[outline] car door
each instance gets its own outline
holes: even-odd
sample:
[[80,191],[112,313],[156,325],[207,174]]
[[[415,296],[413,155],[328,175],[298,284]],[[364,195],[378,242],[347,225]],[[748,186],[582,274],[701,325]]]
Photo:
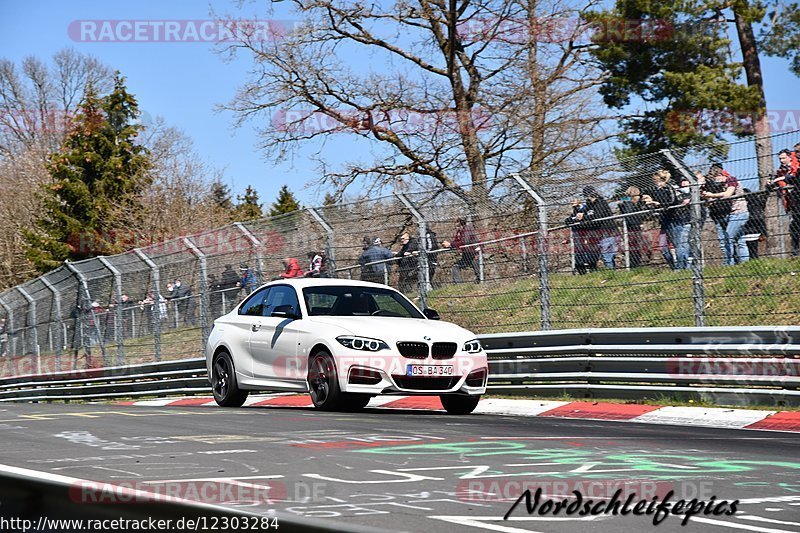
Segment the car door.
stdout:
[[263,308],[269,293],[269,288],[264,288],[254,293],[246,299],[235,316],[225,322],[223,326],[226,330],[224,336],[231,352],[236,370],[240,375],[253,376],[253,368],[252,355],[250,347],[250,337],[253,327],[261,321],[263,313]]
[[264,381],[267,386],[292,390],[306,390],[305,366],[298,356],[298,342],[302,318],[276,317],[270,316],[279,306],[286,310],[289,305],[293,315],[300,317],[300,306],[295,289],[287,285],[271,286],[269,294],[262,309],[262,315],[252,329],[250,336],[250,349],[253,359],[253,368],[254,378],[260,381]]

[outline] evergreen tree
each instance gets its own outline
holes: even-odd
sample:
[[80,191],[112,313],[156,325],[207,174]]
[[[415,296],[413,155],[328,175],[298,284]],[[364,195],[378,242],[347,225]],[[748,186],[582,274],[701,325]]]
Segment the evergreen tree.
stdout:
[[127,92],[123,78],[116,72],[113,91],[105,97],[99,97],[90,84],[80,107],[73,126],[63,143],[61,150],[50,156],[47,169],[53,181],[42,191],[43,211],[34,228],[24,232],[27,243],[26,254],[37,269],[43,272],[58,266],[66,259],[75,260],[121,251],[121,240],[114,233],[125,228],[125,217],[135,213],[139,205],[139,195],[148,182],[149,159],[147,150],[136,142],[140,126],[133,123],[139,113],[135,97]]
[[234,207],[229,187],[220,181],[216,181],[211,184],[210,197],[216,206],[225,211],[232,211]]
[[323,200],[323,207],[335,207],[338,203],[338,201],[335,195],[331,194],[330,192],[326,192],[325,196]]
[[258,219],[263,217],[262,205],[259,201],[259,196],[257,192],[253,187],[248,185],[245,191],[244,195],[237,195],[238,202],[235,209],[235,218],[240,221],[244,221]]
[[300,206],[293,193],[289,190],[287,185],[283,185],[280,190],[277,199],[272,205],[270,212],[270,216],[275,216],[300,210]]

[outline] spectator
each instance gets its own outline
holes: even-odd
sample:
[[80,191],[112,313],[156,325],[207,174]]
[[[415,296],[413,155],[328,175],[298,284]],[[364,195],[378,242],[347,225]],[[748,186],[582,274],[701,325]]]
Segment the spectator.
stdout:
[[88,318],[89,338],[89,342],[90,346],[95,346],[100,344],[103,337],[102,330],[102,326],[106,311],[99,303],[98,301],[91,302],[91,306]]
[[744,228],[744,237],[748,247],[749,256],[751,260],[759,258],[759,243],[766,240],[767,235],[767,229],[765,219],[765,213],[768,191],[753,192],[746,188],[742,189],[746,195],[749,217],[748,221]]
[[618,206],[621,215],[626,215],[624,220],[627,228],[627,242],[629,261],[630,268],[636,268],[649,261],[649,246],[648,246],[641,227],[647,216],[647,208],[641,200],[641,192],[639,188],[635,186],[631,186],[626,189],[625,194]]
[[462,283],[461,269],[471,268],[475,275],[475,279],[476,283],[480,283],[480,276],[479,265],[476,259],[479,248],[474,246],[478,241],[475,231],[467,222],[466,218],[460,217],[457,220],[458,227],[451,242],[447,241],[443,241],[442,246],[446,248],[457,249],[461,249],[461,258],[452,266],[452,275],[454,283]]
[[426,227],[426,231],[424,247],[427,254],[427,258],[429,278],[428,278],[432,286],[434,286],[434,277],[438,264],[436,251],[441,248],[436,232],[428,227]]
[[298,262],[296,258],[285,258],[281,261],[283,262],[284,270],[279,276],[278,279],[288,279],[302,277],[306,274],[304,272],[300,267]]
[[188,287],[183,285],[181,279],[176,279],[173,285],[173,298],[176,302],[176,310],[185,325],[194,325],[194,313],[195,307],[191,289]]
[[322,277],[323,273],[323,266],[324,260],[322,254],[315,252],[308,252],[309,266],[308,270],[305,274],[306,277]]
[[[746,201],[743,197],[743,190],[738,180],[724,169],[721,164],[716,163],[711,166],[705,186],[705,190],[701,191],[701,196],[709,202],[709,212],[716,225],[719,240],[723,256],[723,265],[733,265],[737,263],[743,263],[749,261],[749,252],[744,236],[744,227],[748,220],[749,215]],[[714,207],[719,202],[724,202],[721,207]]]
[[[690,214],[688,208],[690,199],[686,187],[680,188],[670,183],[671,176],[668,170],[660,170],[653,175],[654,186],[648,194],[643,194],[642,199],[649,208],[659,209],[659,220],[664,239],[660,244],[663,256],[668,265],[673,269],[688,269],[689,247]],[[669,249],[670,244],[675,248],[675,258],[673,259]]]
[[8,356],[8,337],[7,322],[5,317],[0,320],[0,356]]
[[221,314],[226,313],[231,307],[237,303],[238,299],[238,294],[240,290],[240,281],[239,277],[233,269],[231,264],[226,264],[223,271],[220,276],[220,280],[219,284],[221,291],[221,297],[222,303],[221,310]]
[[615,221],[609,219],[613,214],[607,202],[594,187],[588,186],[583,188],[583,193],[586,200],[586,211],[581,217],[587,228],[591,229],[595,232],[596,238],[599,243],[599,250],[605,267],[613,270],[615,267],[615,258],[617,251],[617,234]]
[[789,231],[791,242],[791,256],[797,256],[800,251],[800,163],[796,154],[784,148],[778,154],[780,165],[776,176],[769,186],[770,190],[779,188],[786,212],[791,215],[791,221],[789,227]]
[[208,280],[209,302],[209,310],[212,320],[220,316],[221,316],[222,302],[222,287],[215,274],[209,274]]
[[[119,325],[114,327],[120,327],[122,339],[132,337],[132,316],[134,309],[137,305],[127,294],[123,293],[119,303],[115,302],[109,304],[109,313],[119,307],[121,311],[121,320]],[[115,313],[113,319],[116,325],[116,315]]]
[[599,241],[597,239],[594,231],[588,227],[584,220],[587,210],[587,205],[585,201],[576,198],[572,203],[572,214],[565,219],[565,224],[569,226],[571,231],[574,249],[574,256],[575,270],[578,275],[583,275],[591,271],[597,270],[597,264],[600,257]]
[[419,252],[419,246],[416,238],[412,238],[407,232],[401,235],[400,241],[402,245],[401,249],[395,254],[400,258],[398,263],[399,271],[399,289],[403,292],[409,292],[417,285],[418,279],[418,260],[416,257]]
[[246,295],[248,295],[254,291],[257,287],[257,282],[255,274],[252,271],[245,263],[240,266],[240,273],[241,277],[240,281],[240,285],[244,290]]
[[388,276],[388,266],[385,261],[391,259],[393,255],[390,250],[382,246],[382,242],[380,238],[374,237],[371,244],[361,255],[358,262],[361,266],[361,279],[364,281],[369,281],[377,283],[385,283]]

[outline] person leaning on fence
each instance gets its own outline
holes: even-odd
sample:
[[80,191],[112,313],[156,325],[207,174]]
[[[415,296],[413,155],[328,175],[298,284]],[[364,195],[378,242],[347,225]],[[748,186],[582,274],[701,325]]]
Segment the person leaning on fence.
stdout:
[[572,214],[565,219],[565,225],[569,226],[571,231],[574,249],[574,260],[575,272],[579,275],[583,275],[591,271],[597,270],[597,264],[600,257],[600,253],[599,242],[595,235],[595,231],[587,226],[584,220],[587,210],[587,203],[579,198],[572,201]]
[[436,251],[441,248],[438,238],[437,233],[433,230],[429,228],[426,228],[424,247],[427,254],[428,272],[429,276],[428,278],[432,287],[435,287],[434,281],[434,277],[438,264]]
[[463,283],[461,270],[471,268],[475,275],[475,279],[476,283],[480,283],[480,272],[477,257],[479,249],[477,246],[472,246],[478,243],[477,235],[471,225],[467,222],[466,218],[460,217],[457,220],[458,226],[454,235],[452,241],[443,241],[442,245],[444,248],[459,249],[461,252],[461,257],[453,266],[451,270],[454,283]]
[[284,267],[284,271],[275,279],[290,279],[295,278],[304,277],[305,273],[300,267],[297,258],[284,258],[282,261]]
[[324,261],[322,253],[313,252],[313,251],[307,254],[309,265],[308,269],[305,274],[305,277],[322,277],[323,273],[323,265]]
[[702,198],[708,201],[709,207],[709,213],[717,228],[718,237],[723,256],[723,265],[733,265],[737,263],[743,263],[749,261],[749,251],[744,236],[744,229],[749,217],[747,202],[743,196],[743,189],[739,181],[724,169],[720,163],[714,163],[708,173],[705,189],[701,193]]
[[361,280],[379,283],[386,283],[387,274],[389,270],[387,260],[393,258],[392,252],[383,246],[380,237],[373,237],[371,244],[359,257],[359,263],[361,266]]
[[785,210],[791,217],[789,229],[791,244],[791,256],[797,256],[800,251],[800,162],[796,153],[784,148],[778,155],[780,165],[775,177],[768,187],[769,190],[778,189],[782,197]]
[[220,276],[219,287],[221,291],[221,298],[222,302],[221,309],[221,314],[226,312],[232,308],[238,301],[238,294],[240,290],[240,278],[234,270],[231,264],[226,264],[223,271]]
[[399,288],[401,292],[409,292],[417,285],[418,279],[418,258],[419,248],[417,239],[413,238],[407,232],[402,234],[400,240],[402,247],[395,255],[400,258],[398,262],[399,276]]
[[195,325],[195,302],[193,297],[192,299],[192,291],[190,287],[183,285],[181,279],[176,279],[174,285],[174,298],[176,301],[178,312],[180,313],[180,317],[185,325]]
[[649,261],[649,253],[650,249],[644,236],[642,225],[646,219],[649,213],[645,204],[641,200],[641,192],[639,188],[635,186],[631,186],[626,189],[625,193],[618,205],[619,213],[625,216],[624,220],[627,228],[627,242],[629,262],[631,268],[636,268],[644,264]]
[[3,317],[0,321],[0,356],[8,356],[8,342],[7,319]]
[[[665,260],[670,267],[675,270],[689,268],[689,232],[691,224],[689,208],[690,197],[688,187],[677,187],[670,182],[671,176],[669,170],[660,170],[653,175],[654,186],[647,194],[643,194],[642,199],[649,208],[659,210],[659,221],[664,239],[659,243]],[[670,243],[676,251],[674,260],[669,248]]]
[[258,285],[255,274],[254,274],[247,264],[241,264],[240,267],[240,276],[239,286],[244,290],[246,295],[248,295],[256,289]]
[[583,219],[585,226],[595,232],[595,237],[599,243],[600,255],[603,261],[605,268],[614,270],[615,266],[615,258],[617,251],[617,235],[616,222],[609,218],[614,216],[608,203],[593,186],[585,186],[582,191],[586,201],[586,209]]

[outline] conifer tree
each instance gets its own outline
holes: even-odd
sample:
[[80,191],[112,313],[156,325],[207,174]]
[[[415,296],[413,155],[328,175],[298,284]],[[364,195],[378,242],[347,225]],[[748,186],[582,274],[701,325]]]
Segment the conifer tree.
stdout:
[[237,195],[238,202],[235,211],[235,218],[240,221],[244,221],[258,219],[263,217],[262,205],[259,201],[259,196],[257,192],[252,186],[248,185],[245,191],[244,195]]
[[272,205],[270,212],[270,216],[275,216],[300,210],[300,206],[293,193],[289,190],[287,185],[283,185],[280,190],[276,200]]

